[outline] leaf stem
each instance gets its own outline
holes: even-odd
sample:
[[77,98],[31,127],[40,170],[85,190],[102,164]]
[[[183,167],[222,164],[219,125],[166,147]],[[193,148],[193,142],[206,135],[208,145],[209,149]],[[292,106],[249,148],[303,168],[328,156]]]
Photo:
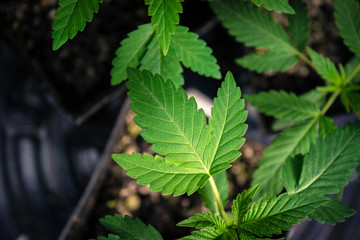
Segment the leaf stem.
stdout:
[[308,59],[305,55],[300,52],[297,52],[297,53],[300,58],[301,59],[306,63],[314,70],[316,71],[315,65],[311,62],[312,61]]
[[345,84],[348,84],[352,79],[360,70],[360,62],[359,62],[349,75],[348,75],[344,81]]
[[340,94],[341,92],[341,90],[336,90],[336,91],[332,93],[332,94],[322,109],[321,112],[322,115],[326,115],[325,114],[332,105],[336,99]]
[[225,222],[227,226],[231,226],[232,224],[232,222],[228,216],[225,211],[221,200],[220,195],[215,182],[212,176],[209,179],[210,184],[213,192],[213,196],[214,196],[217,207],[217,214],[218,214],[222,217]]

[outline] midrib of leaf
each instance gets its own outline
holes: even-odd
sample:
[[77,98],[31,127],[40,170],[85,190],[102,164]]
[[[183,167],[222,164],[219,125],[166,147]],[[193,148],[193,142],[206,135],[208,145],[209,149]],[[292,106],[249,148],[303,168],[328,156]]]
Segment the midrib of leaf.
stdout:
[[[153,93],[152,95],[151,92],[147,87],[147,86],[143,84],[143,81],[142,84],[144,87],[158,104],[160,105],[162,110],[164,110],[165,113],[184,139],[185,139],[187,143],[193,151],[193,152],[203,167],[207,175],[211,176],[209,171],[204,164],[204,163],[199,155],[193,146],[183,132],[176,123],[173,118],[168,112],[161,102],[156,98],[153,97]],[[173,99],[173,105],[175,101]],[[174,98],[174,94],[172,97]],[[175,106],[172,107],[175,108]],[[183,121],[184,123],[186,122],[184,121]]]
[[[66,27],[67,27],[70,20],[71,19],[74,12],[74,10],[76,7],[78,3],[78,0],[76,0],[75,3],[73,3],[74,6],[71,11],[66,17],[69,16],[67,19],[66,24],[64,24],[64,26],[61,31],[60,33],[62,33],[58,36],[60,36],[56,42],[56,46],[57,46],[59,41],[60,41],[61,37],[62,36],[64,32]],[[70,4],[71,6],[71,3],[65,6],[63,6],[63,8],[68,7]],[[64,15],[63,19],[65,17]]]
[[294,193],[298,193],[304,190],[310,186],[324,174],[324,173],[335,160],[340,156],[343,151],[347,146],[349,142],[351,142],[354,137],[356,137],[356,135],[353,135],[344,145],[342,142],[342,147],[336,155],[336,157],[334,157],[332,161],[327,164],[321,172],[314,177],[312,181],[311,181],[307,184],[301,188],[294,192]]
[[229,10],[233,12],[233,15],[237,15],[240,18],[244,20],[244,22],[248,23],[249,27],[251,26],[256,29],[260,32],[264,33],[264,35],[268,36],[276,41],[280,42],[285,47],[293,52],[298,55],[302,54],[300,53],[290,44],[284,41],[283,39],[279,38],[275,35],[270,32],[266,31],[263,30],[265,29],[259,28],[256,24],[252,24],[252,22],[247,20],[247,18],[243,18],[243,16],[236,11],[230,8]]

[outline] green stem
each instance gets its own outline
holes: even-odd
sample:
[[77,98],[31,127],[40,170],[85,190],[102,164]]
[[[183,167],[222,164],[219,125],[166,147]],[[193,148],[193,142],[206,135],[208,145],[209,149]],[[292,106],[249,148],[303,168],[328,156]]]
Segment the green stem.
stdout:
[[316,71],[315,65],[303,54],[301,52],[297,52],[297,54],[300,58],[301,59],[306,63],[314,70]]
[[225,211],[221,200],[220,195],[215,182],[212,176],[209,179],[210,184],[213,192],[214,199],[216,203],[217,207],[217,214],[218,214],[222,217],[225,222],[227,226],[231,226],[232,224],[232,222],[228,216]]
[[344,81],[345,84],[348,84],[351,80],[360,70],[360,62],[359,62],[349,75],[348,75]]
[[322,109],[321,112],[322,115],[326,115],[325,114],[332,105],[338,96],[340,95],[341,91],[342,90],[338,90],[332,93],[332,94]]

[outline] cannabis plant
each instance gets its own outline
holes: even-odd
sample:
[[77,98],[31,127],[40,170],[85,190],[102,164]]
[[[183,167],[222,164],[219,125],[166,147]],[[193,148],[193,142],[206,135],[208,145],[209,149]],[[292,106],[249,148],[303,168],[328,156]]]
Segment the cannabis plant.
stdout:
[[[185,27],[179,25],[179,15],[182,11],[182,0],[145,0],[152,23],[139,26],[121,42],[113,62],[111,84],[118,84],[127,80],[128,96],[132,101],[131,108],[137,115],[134,120],[142,128],[141,135],[151,145],[155,155],[135,153],[129,154],[114,154],[113,158],[138,184],[150,186],[150,190],[174,195],[193,194],[197,190],[209,211],[197,214],[179,223],[178,226],[195,228],[191,235],[183,239],[268,239],[282,233],[302,219],[314,219],[320,222],[337,223],[354,214],[354,210],[340,202],[342,190],[352,176],[360,157],[360,122],[349,123],[344,127],[339,127],[325,114],[339,96],[347,112],[351,110],[360,115],[360,12],[359,2],[352,0],[333,0],[335,18],[339,33],[348,49],[354,53],[354,58],[344,66],[335,64],[309,47],[310,21],[305,2],[298,0],[251,0],[253,2],[236,0],[213,0],[208,2],[223,24],[238,41],[255,48],[257,52],[238,59],[237,63],[246,68],[261,73],[271,71],[284,71],[302,60],[319,74],[325,84],[301,96],[283,91],[272,91],[246,96],[246,100],[263,112],[278,119],[276,124],[287,127],[264,152],[264,156],[254,174],[254,180],[251,188],[240,193],[233,199],[228,199],[226,171],[241,154],[239,150],[245,141],[243,137],[247,129],[245,103],[231,73],[227,74],[213,102],[211,117],[207,120],[202,109],[198,110],[195,98],[189,98],[183,88],[182,65],[201,75],[221,79],[220,69],[205,42]],[[94,13],[98,11],[101,0],[60,0],[53,28],[54,50],[83,30],[87,21],[91,21]],[[105,237],[97,239],[162,239],[161,235],[152,227],[126,216],[114,215],[99,220],[112,233]],[[288,31],[273,19],[268,10],[288,14]],[[231,212],[226,211],[223,205],[232,200]]]

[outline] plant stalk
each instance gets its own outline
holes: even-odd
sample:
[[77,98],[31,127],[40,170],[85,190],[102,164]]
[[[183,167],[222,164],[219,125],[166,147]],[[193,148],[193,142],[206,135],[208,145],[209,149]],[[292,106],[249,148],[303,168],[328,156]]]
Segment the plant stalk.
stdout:
[[341,91],[342,90],[336,90],[336,91],[332,93],[332,94],[321,111],[321,114],[324,115],[325,115],[325,114],[332,105],[338,96],[340,95]]
[[221,200],[220,195],[215,182],[212,176],[209,179],[210,184],[213,192],[214,199],[216,203],[217,207],[217,214],[218,214],[222,217],[225,222],[227,226],[231,226],[232,224],[232,222],[226,213],[224,209],[224,207]]
[[348,84],[352,79],[360,70],[360,62],[359,62],[349,75],[348,75],[344,81],[345,84]]

